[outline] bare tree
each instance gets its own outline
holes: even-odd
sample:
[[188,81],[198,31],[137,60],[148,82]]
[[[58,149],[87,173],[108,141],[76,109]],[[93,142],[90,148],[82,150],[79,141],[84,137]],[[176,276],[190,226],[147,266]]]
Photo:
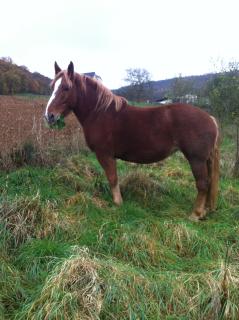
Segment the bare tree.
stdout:
[[126,69],[126,76],[124,80],[126,82],[129,84],[125,94],[126,94],[128,99],[133,100],[140,101],[149,99],[152,94],[151,77],[150,73],[145,69],[137,68]]

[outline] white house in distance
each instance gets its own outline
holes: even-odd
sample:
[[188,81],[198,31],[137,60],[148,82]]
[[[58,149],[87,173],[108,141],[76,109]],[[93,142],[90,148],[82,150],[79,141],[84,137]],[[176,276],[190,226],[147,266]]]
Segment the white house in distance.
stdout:
[[94,79],[102,81],[102,78],[94,72],[86,72],[88,73],[83,73],[83,75],[85,75]]
[[183,97],[186,103],[196,103],[198,99],[197,95],[193,94],[187,94]]

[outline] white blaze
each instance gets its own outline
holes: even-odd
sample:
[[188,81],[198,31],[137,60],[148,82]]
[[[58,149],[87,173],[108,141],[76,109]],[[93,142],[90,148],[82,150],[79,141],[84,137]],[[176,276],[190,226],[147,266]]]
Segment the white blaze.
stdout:
[[56,93],[61,83],[62,79],[63,78],[60,78],[56,81],[53,92],[47,104],[46,110],[45,112],[45,116],[49,115],[48,114],[48,109],[53,100],[55,99]]

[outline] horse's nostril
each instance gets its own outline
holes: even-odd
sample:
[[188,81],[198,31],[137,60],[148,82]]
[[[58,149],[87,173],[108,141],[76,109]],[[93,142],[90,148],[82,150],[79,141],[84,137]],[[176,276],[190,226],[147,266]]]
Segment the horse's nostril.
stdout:
[[48,114],[47,119],[48,117],[48,121],[51,123],[54,122],[54,114],[50,113],[52,114]]

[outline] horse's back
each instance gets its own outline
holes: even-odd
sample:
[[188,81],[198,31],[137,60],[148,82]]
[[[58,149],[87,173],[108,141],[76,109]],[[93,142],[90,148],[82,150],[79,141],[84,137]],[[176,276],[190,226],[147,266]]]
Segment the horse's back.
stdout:
[[187,138],[190,138],[190,135],[201,135],[204,131],[208,134],[216,135],[217,127],[214,120],[208,113],[201,109],[197,107],[187,104],[178,103],[170,104],[165,106],[155,107],[148,107],[142,108],[129,106],[125,111],[126,115],[123,120],[130,123],[132,122],[137,125],[137,123],[141,126],[151,130],[163,132],[166,131],[167,133],[176,137],[179,135],[182,136],[186,135]]
[[215,142],[216,130],[215,124],[209,114],[196,107],[184,104],[172,104],[167,106],[155,107],[137,107],[126,105],[121,110],[117,111],[109,109],[89,122],[84,129],[86,140],[90,148],[97,152],[108,154],[112,157],[134,162],[145,163],[149,163],[159,161],[167,157],[176,150],[181,150],[188,159],[192,157],[200,157],[207,158]]
[[203,158],[207,158],[215,141],[217,133],[217,129],[215,123],[208,113],[196,107],[186,104],[171,104],[166,106],[156,107],[150,107],[140,108],[129,106],[122,112],[119,131],[120,137],[118,136],[119,145],[124,145],[125,154],[121,158],[130,158],[133,162],[137,158],[142,157],[142,162],[148,160],[153,162],[167,157],[174,151],[178,149],[182,151],[186,157],[202,156]]

